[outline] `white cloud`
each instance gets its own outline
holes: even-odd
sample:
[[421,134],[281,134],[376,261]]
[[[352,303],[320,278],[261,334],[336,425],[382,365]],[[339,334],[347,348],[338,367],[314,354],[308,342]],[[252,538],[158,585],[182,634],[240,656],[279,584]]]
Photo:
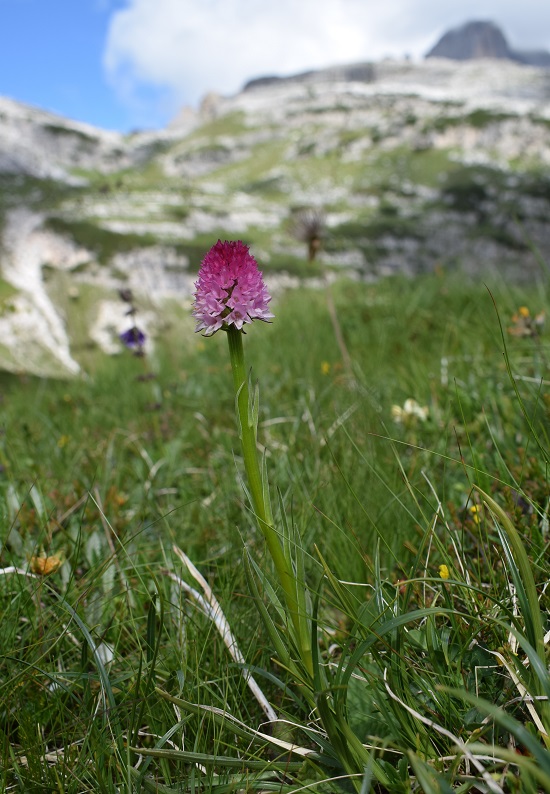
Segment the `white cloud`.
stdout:
[[446,29],[472,19],[491,19],[501,26],[513,46],[550,47],[550,4],[545,0],[476,0],[406,0],[350,0],[127,0],[127,7],[113,12],[104,55],[104,66],[111,82],[126,102],[145,109],[156,106],[156,114],[173,112],[180,104],[196,104],[209,89],[228,94],[236,92],[250,78],[266,74],[283,74],[340,63],[374,59],[389,55],[401,56],[406,52],[420,57]]

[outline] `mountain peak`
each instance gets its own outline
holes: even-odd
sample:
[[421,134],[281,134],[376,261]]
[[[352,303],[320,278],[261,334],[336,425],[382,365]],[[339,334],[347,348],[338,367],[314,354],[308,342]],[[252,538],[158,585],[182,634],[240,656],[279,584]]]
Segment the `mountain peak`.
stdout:
[[510,48],[500,28],[491,21],[471,21],[457,28],[452,29],[446,32],[432,49],[427,53],[426,57],[444,57],[456,60],[468,60],[478,58],[491,58],[510,59]]
[[550,67],[550,53],[541,50],[533,51],[516,51],[512,49],[500,28],[493,21],[470,21],[461,26],[447,31],[426,55],[427,58],[436,57],[441,57],[460,61],[484,58],[505,59],[525,64]]

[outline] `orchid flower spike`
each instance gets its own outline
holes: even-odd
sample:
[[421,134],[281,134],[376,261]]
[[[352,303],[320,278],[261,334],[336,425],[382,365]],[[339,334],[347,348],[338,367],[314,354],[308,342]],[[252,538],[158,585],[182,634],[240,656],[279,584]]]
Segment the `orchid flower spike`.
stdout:
[[257,319],[268,322],[273,316],[268,307],[271,298],[255,259],[250,253],[248,247],[241,241],[219,241],[209,250],[202,261],[195,287],[195,298],[192,312],[197,321],[196,332],[203,331],[205,336],[210,336],[219,330],[233,326],[238,330],[243,330],[243,326]]

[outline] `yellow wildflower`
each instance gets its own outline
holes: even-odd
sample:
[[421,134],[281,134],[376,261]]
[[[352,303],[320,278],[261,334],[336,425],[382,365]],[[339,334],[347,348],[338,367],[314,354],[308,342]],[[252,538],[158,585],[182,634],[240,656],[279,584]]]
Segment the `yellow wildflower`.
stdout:
[[508,329],[508,333],[513,336],[520,337],[535,337],[541,333],[545,322],[545,314],[543,310],[532,317],[527,306],[521,306],[516,313],[512,314],[512,324]]
[[64,434],[59,438],[57,442],[57,446],[61,449],[65,447],[68,443],[70,441],[70,437],[69,436]]
[[481,506],[475,505],[470,506],[469,511],[475,524],[479,525],[481,521]]
[[33,556],[30,561],[30,567],[32,572],[40,576],[46,576],[55,572],[56,572],[62,563],[62,558],[56,555],[49,556]]
[[325,361],[324,360],[321,364],[321,373],[324,375],[328,375],[330,372],[331,366],[329,362]]
[[444,580],[449,579],[450,575],[449,567],[445,564],[441,564],[439,567],[439,573],[440,577]]

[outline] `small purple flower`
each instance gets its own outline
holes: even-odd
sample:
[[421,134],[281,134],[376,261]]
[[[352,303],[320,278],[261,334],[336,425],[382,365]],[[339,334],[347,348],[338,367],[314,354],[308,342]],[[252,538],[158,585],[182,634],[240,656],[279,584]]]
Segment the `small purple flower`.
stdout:
[[135,325],[123,333],[121,333],[119,337],[121,341],[126,347],[135,352],[142,352],[146,337],[144,333]]
[[195,297],[193,315],[197,321],[196,332],[203,331],[205,336],[211,336],[217,331],[232,325],[238,330],[242,330],[244,325],[258,319],[268,322],[274,315],[269,311],[268,304],[271,299],[255,259],[250,253],[248,247],[241,241],[218,241],[205,256],[201,264],[197,281],[195,285]]

